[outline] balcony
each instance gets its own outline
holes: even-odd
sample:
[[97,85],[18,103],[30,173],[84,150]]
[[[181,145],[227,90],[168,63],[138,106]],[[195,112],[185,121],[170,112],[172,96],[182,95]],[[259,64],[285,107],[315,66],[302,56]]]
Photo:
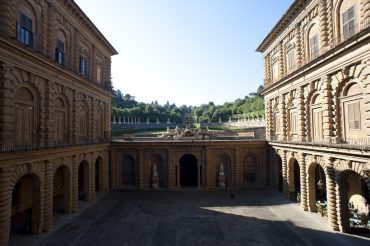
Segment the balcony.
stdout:
[[56,148],[60,148],[78,146],[84,145],[105,144],[110,143],[112,138],[108,137],[97,138],[95,139],[90,141],[88,138],[84,137],[81,138],[80,138],[78,143],[73,144],[71,143],[67,143],[64,141],[52,141],[48,146],[44,146],[31,143],[27,141],[0,141],[0,152],[14,152],[25,151],[38,150]]
[[270,87],[292,74],[296,73],[301,68],[316,61],[318,61],[327,53],[331,53],[329,52],[336,48],[341,46],[343,44],[348,44],[357,39],[359,33],[364,33],[365,31],[370,29],[370,19],[363,21],[355,25],[345,33],[341,32],[337,37],[332,40],[332,43],[325,47],[319,48],[315,53],[309,54],[305,54],[305,58],[302,62],[302,66],[295,65],[286,71],[284,75],[279,75],[278,77],[271,80],[265,80],[264,83],[265,89]]
[[290,143],[296,145],[304,145],[309,146],[328,147],[335,148],[350,149],[368,151],[370,150],[370,138],[341,138],[337,139],[334,137],[330,139],[330,141],[322,139],[312,139],[309,137],[304,140],[308,140],[306,141],[302,141],[301,139],[297,138],[293,138],[285,140],[283,140],[281,136],[277,135],[273,135],[270,139],[266,141],[277,143],[284,143],[288,144]]

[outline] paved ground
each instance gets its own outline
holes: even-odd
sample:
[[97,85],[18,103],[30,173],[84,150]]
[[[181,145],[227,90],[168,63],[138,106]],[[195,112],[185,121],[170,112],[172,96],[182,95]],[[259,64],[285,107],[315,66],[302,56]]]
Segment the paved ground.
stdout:
[[77,245],[161,245],[187,245],[191,246],[200,245],[339,245],[370,245],[370,239],[334,232],[327,226],[325,221],[316,214],[304,212],[295,203],[290,203],[279,194],[269,191],[245,191],[235,192],[235,199],[230,198],[231,192],[198,192],[194,191],[174,192],[167,191],[156,192],[116,191],[108,193],[93,205],[85,208],[81,213],[69,217],[68,221],[60,222],[50,233],[39,236],[16,236],[10,243],[16,245],[50,245],[54,246]]

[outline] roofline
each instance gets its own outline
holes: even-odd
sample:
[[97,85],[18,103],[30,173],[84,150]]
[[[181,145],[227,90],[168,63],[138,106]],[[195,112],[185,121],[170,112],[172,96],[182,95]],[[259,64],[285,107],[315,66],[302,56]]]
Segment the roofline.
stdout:
[[116,50],[105,37],[90,19],[83,11],[75,2],[74,0],[65,0],[63,1],[72,7],[72,8],[76,10],[76,14],[78,14],[82,17],[81,19],[90,27],[101,40],[102,41],[104,42],[106,46],[112,54],[113,55],[117,55],[118,53]]
[[291,18],[296,14],[301,7],[307,0],[295,0],[284,14],[273,28],[258,47],[255,51],[263,53],[268,47],[268,46],[272,41],[272,39],[276,37],[284,27],[286,27]]

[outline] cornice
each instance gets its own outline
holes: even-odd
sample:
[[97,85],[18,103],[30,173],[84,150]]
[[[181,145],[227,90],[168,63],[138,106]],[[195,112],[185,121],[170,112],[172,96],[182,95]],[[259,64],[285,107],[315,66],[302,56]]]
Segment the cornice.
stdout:
[[63,3],[65,6],[69,11],[71,13],[82,23],[87,27],[89,31],[94,34],[94,37],[99,41],[104,44],[106,48],[110,51],[112,55],[117,55],[118,53],[115,49],[100,31],[89,18],[82,10],[74,1],[75,0],[63,0]]
[[294,19],[299,11],[300,11],[303,5],[307,2],[313,0],[295,0],[294,2],[284,14],[274,27],[272,29],[255,51],[263,53],[268,47],[284,29],[288,26],[292,19]]

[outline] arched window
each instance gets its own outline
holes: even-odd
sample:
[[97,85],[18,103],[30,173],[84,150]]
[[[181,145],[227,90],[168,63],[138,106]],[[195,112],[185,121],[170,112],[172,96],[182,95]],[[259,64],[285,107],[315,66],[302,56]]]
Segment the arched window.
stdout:
[[67,130],[67,108],[65,104],[62,99],[58,97],[55,102],[55,138],[58,144],[59,143],[65,143],[67,140],[67,135],[68,137]]
[[319,52],[319,31],[318,24],[313,24],[310,28],[307,35],[308,39],[308,49],[309,57],[310,61],[315,59],[320,55]]
[[83,103],[81,109],[79,118],[80,120],[80,142],[83,143],[87,142],[88,140],[88,126],[89,128],[88,119],[88,105],[85,103]]
[[88,49],[84,47],[82,47],[80,53],[79,70],[81,75],[85,76],[83,77],[88,77],[89,72],[88,57]]
[[350,38],[354,35],[359,31],[358,23],[361,21],[359,21],[360,13],[360,0],[343,0],[338,7],[337,12],[337,16],[339,17],[338,26],[338,32],[340,35],[340,41],[344,41]]
[[103,107],[99,107],[97,111],[97,114],[95,120],[96,132],[96,136],[99,138],[97,139],[102,139],[104,135],[104,112],[102,108]]
[[35,47],[34,42],[36,34],[36,30],[37,25],[36,20],[36,15],[32,6],[27,3],[27,1],[20,1],[20,5],[18,6],[17,7],[17,19],[16,26],[17,36],[17,40],[24,44],[25,45],[32,48]]
[[295,68],[295,58],[294,47],[293,45],[289,45],[287,51],[286,55],[287,63],[287,71],[290,72]]
[[21,87],[16,91],[15,104],[15,140],[17,146],[32,146],[34,142],[35,134],[34,136],[36,124],[35,119],[36,121],[35,114],[35,98],[31,91],[27,88]]
[[311,137],[312,141],[317,142],[318,142],[322,141],[323,137],[323,118],[322,103],[322,99],[321,95],[318,94],[313,96],[310,107],[311,121]]
[[342,95],[340,99],[341,103],[340,104],[342,108],[341,110],[343,126],[342,124],[343,136],[346,141],[350,141],[352,139],[360,138],[364,136],[362,119],[363,111],[363,103],[362,96],[363,98],[362,88],[360,84],[356,83],[350,83],[343,89]]

